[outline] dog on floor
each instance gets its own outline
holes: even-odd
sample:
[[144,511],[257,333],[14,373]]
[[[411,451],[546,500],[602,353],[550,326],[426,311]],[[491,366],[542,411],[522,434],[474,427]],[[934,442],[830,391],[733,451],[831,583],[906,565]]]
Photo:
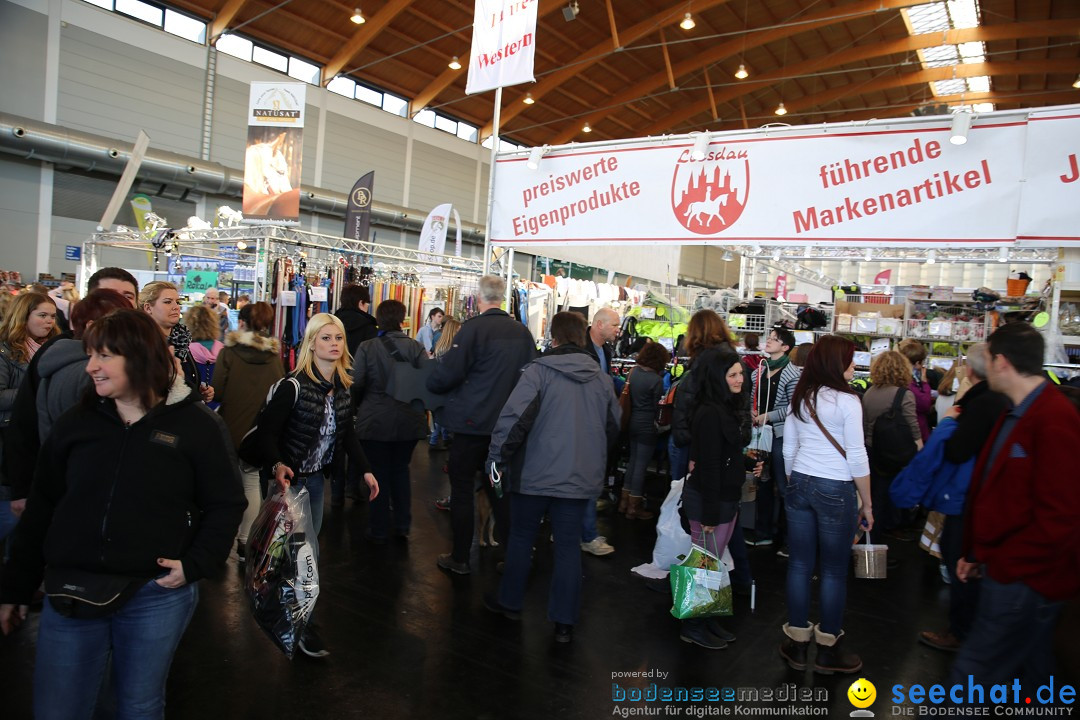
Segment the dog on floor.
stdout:
[[480,547],[495,547],[499,545],[494,536],[495,518],[490,498],[486,489],[482,487],[476,491],[476,527],[477,539]]

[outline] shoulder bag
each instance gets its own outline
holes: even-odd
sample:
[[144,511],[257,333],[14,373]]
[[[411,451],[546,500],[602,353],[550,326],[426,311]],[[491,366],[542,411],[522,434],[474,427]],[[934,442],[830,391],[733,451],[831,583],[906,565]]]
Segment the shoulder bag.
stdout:
[[628,432],[632,407],[630,391],[630,382],[635,368],[631,369],[628,375],[619,397],[618,402],[621,411],[620,424],[620,433],[624,434]]
[[829,432],[820,420],[816,412],[816,407],[808,403],[808,409],[811,417],[824,435],[845,460],[847,460],[847,455],[845,450]]

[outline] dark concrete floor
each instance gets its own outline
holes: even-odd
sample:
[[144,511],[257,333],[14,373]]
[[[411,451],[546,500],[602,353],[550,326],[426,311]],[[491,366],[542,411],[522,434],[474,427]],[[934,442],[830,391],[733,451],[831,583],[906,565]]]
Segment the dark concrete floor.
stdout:
[[[855,676],[826,677],[789,670],[776,653],[785,616],[784,593],[785,562],[770,548],[750,549],[750,561],[757,585],[757,608],[750,613],[747,600],[736,598],[736,616],[726,621],[739,639],[723,651],[710,652],[679,641],[678,623],[669,615],[670,599],[648,588],[629,569],[651,558],[655,524],[601,514],[600,527],[617,551],[604,559],[585,555],[582,618],[571,645],[555,644],[546,615],[547,583],[551,568],[550,544],[540,539],[523,621],[517,624],[484,610],[481,595],[497,585],[496,549],[475,549],[472,576],[451,576],[436,568],[435,555],[449,550],[449,514],[435,509],[431,501],[449,490],[441,468],[446,453],[430,456],[422,443],[413,458],[413,531],[410,540],[375,547],[363,539],[367,507],[348,501],[345,509],[328,509],[322,537],[322,586],[318,606],[319,624],[332,656],[322,660],[286,659],[253,623],[238,584],[241,568],[231,558],[224,579],[202,582],[200,604],[177,653],[168,684],[167,718],[208,718],[602,718],[627,705],[612,702],[612,685],[646,687],[651,682],[670,687],[776,687],[789,683],[828,690],[828,716],[847,716],[852,709],[845,693]],[[849,582],[846,627],[851,647],[864,657],[863,675],[878,686],[877,716],[889,715],[888,690],[894,683],[933,683],[945,680],[951,656],[915,643],[917,630],[941,628],[948,598],[936,563],[911,542],[891,542],[890,552],[902,562],[887,580]],[[30,718],[30,686],[38,613],[13,637],[0,638],[0,715],[9,719]],[[614,673],[655,670],[667,674],[664,679],[613,679]],[[667,716],[690,717],[694,708],[684,703],[667,711]],[[722,703],[695,707],[723,715]]]

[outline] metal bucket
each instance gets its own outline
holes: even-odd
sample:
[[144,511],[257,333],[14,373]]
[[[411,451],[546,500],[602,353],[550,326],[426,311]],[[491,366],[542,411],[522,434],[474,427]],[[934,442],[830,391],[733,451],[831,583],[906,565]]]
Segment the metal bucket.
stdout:
[[852,546],[855,574],[855,578],[866,579],[887,579],[887,554],[888,546],[871,544],[870,535],[868,531],[865,536],[866,541],[863,545],[857,543]]

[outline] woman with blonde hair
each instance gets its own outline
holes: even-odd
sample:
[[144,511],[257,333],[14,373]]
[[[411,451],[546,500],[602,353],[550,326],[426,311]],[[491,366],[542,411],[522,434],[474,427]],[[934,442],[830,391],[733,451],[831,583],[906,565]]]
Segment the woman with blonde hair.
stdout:
[[[454,338],[461,327],[461,323],[452,317],[446,316],[443,321],[440,337],[434,347],[433,355],[436,359],[441,357],[453,347]],[[429,449],[433,451],[446,449],[446,444],[449,439],[449,433],[432,416],[432,430],[429,440]],[[440,501],[435,503],[438,507]]]
[[[35,292],[26,292],[16,297],[10,304],[0,326],[0,428],[6,427],[10,422],[15,399],[31,359],[45,342],[61,332],[56,325],[56,305],[47,295]],[[0,486],[0,541],[14,529],[17,519],[11,510],[10,489],[6,483]],[[0,443],[0,458],[5,450]],[[15,449],[14,443],[9,450]]]
[[[322,525],[326,477],[343,471],[345,456],[363,477],[373,500],[378,495],[379,487],[358,439],[349,389],[353,382],[344,326],[338,318],[326,313],[318,313],[308,321],[295,369],[286,380],[278,384],[259,419],[260,454],[278,490],[283,491],[293,483],[309,492],[315,536],[312,543],[318,557],[317,537]],[[300,650],[310,657],[323,657],[329,654],[310,621],[299,642]]]
[[189,329],[192,341],[189,347],[189,351],[199,373],[200,381],[209,385],[211,383],[217,358],[224,345],[218,338],[220,333],[220,327],[219,318],[215,312],[202,305],[195,305],[188,309],[184,316],[185,324]]
[[151,316],[161,331],[179,364],[180,375],[188,386],[199,391],[205,403],[212,401],[214,396],[213,388],[201,382],[198,369],[190,353],[191,333],[181,321],[182,311],[177,287],[172,282],[154,281],[144,286],[138,296],[138,307]]
[[[912,365],[903,354],[897,351],[885,351],[876,356],[871,364],[870,378],[872,385],[862,398],[864,435],[870,463],[872,496],[881,529],[887,531],[895,529],[899,522],[898,514],[890,499],[888,490],[893,479],[907,463],[902,458],[910,459],[923,445],[919,424],[916,415],[916,397],[908,390],[912,377]],[[910,431],[910,443],[889,442],[886,447],[874,449],[874,428],[878,420],[887,413],[898,413]]]

